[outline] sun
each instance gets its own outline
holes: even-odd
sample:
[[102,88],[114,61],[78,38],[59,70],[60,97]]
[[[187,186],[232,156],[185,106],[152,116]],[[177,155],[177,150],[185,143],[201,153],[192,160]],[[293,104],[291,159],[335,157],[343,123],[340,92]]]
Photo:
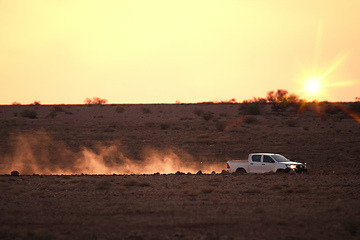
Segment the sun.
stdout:
[[321,79],[319,78],[313,77],[309,77],[311,78],[306,79],[304,83],[305,87],[305,92],[306,90],[307,95],[314,95],[312,96],[319,94],[322,90],[322,86]]

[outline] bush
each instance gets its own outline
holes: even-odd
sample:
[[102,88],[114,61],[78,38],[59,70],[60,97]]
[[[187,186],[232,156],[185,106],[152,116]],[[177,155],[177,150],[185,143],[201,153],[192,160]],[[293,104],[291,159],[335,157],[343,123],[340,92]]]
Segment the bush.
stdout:
[[360,113],[360,101],[356,101],[358,102],[354,102],[350,104],[350,109],[352,109],[352,110]]
[[268,103],[272,104],[272,110],[275,111],[282,111],[286,110],[287,107],[292,106],[296,108],[300,107],[301,103],[301,101],[297,95],[293,94],[288,94],[287,90],[278,89],[277,91],[271,91],[267,93],[267,98],[266,98]]
[[62,106],[58,105],[54,106],[54,111],[57,112],[65,112],[64,108]]
[[243,114],[252,115],[260,115],[261,113],[261,106],[259,102],[252,102],[244,101],[239,107],[239,111],[243,113]]
[[97,181],[96,182],[96,189],[101,190],[110,188],[112,184],[111,183],[109,180],[101,179]]
[[160,125],[161,129],[164,130],[168,129],[170,126],[169,124],[163,123],[161,124]]
[[102,99],[97,97],[93,97],[93,99],[87,98],[84,100],[84,103],[87,105],[102,105],[107,103],[107,100],[106,99]]
[[200,109],[196,109],[192,112],[194,112],[194,114],[198,115],[196,116],[201,116],[204,112],[204,111]]
[[150,108],[148,108],[142,107],[141,110],[142,110],[144,114],[150,114],[151,112]]
[[56,111],[53,111],[49,113],[47,117],[50,118],[48,117],[55,118],[56,116]]
[[212,188],[205,188],[201,190],[202,193],[209,194],[213,192],[215,190]]
[[11,174],[11,176],[18,176],[21,174],[17,171],[12,171]]
[[35,101],[29,105],[34,105],[38,106],[42,104],[41,103],[40,101]]
[[22,113],[21,111],[21,116],[24,117],[26,117],[32,119],[36,119],[37,117],[37,112],[34,110],[25,109]]
[[125,109],[123,109],[125,108],[121,106],[117,106],[116,111],[118,113],[123,113]]
[[208,121],[212,119],[213,117],[213,113],[211,112],[206,112],[208,113],[203,113],[203,115],[202,116],[205,121]]
[[250,124],[257,123],[258,121],[259,120],[255,117],[251,116],[245,116],[243,120],[245,123]]

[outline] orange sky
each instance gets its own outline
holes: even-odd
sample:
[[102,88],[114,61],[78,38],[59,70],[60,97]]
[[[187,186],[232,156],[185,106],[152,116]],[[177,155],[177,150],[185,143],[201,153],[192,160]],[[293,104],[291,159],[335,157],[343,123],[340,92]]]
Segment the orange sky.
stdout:
[[[235,98],[239,101],[255,97],[265,97],[269,90],[285,89],[303,98],[333,101],[354,101],[360,94],[360,0],[303,0],[299,1],[273,0],[168,0],[160,1],[144,0],[140,1],[132,0],[97,1],[85,0],[30,0],[0,0],[0,104],[10,104],[15,101],[26,104],[37,100],[44,104],[67,103],[82,103],[86,97],[98,97],[107,99],[111,103],[161,103],[213,101]],[[306,79],[313,76],[322,77],[322,92],[310,97],[301,90]]]

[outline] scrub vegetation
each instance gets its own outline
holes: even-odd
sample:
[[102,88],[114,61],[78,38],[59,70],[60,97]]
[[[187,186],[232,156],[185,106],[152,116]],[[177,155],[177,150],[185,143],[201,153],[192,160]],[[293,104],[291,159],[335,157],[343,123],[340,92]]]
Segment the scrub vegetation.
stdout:
[[[94,105],[90,107],[83,105],[16,105],[0,106],[0,212],[0,239],[358,239],[360,219],[359,200],[360,173],[359,156],[360,135],[359,114],[355,107],[357,103],[341,103],[315,102],[298,105],[291,105],[283,109],[274,109],[274,104],[257,99],[253,101],[217,103],[182,104]],[[260,174],[231,175],[226,172],[226,161],[232,159],[246,159],[249,152],[274,152],[308,164],[309,174]],[[36,111],[36,118],[24,117],[22,113],[27,109]],[[170,170],[160,169],[166,164],[173,160]],[[150,156],[161,159],[155,163],[150,162]],[[211,112],[211,118],[207,120],[202,116]],[[151,109],[151,114],[146,114],[143,109]],[[56,112],[55,117],[47,117],[52,112]],[[245,109],[260,108],[259,112]]]

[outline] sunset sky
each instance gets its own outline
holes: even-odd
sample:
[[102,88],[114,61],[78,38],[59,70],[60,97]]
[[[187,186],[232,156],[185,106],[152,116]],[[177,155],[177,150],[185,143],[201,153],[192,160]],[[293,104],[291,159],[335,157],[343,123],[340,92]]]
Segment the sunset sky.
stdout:
[[[192,0],[113,0],[43,0],[0,0],[0,104],[10,104],[15,101],[26,105],[37,100],[44,104],[83,103],[86,98],[98,97],[107,99],[109,103],[161,103],[217,101],[234,98],[239,101],[255,97],[265,97],[269,90],[284,89],[310,100],[353,101],[360,96],[360,0]],[[317,82],[316,90],[310,90],[304,85],[310,79]]]

